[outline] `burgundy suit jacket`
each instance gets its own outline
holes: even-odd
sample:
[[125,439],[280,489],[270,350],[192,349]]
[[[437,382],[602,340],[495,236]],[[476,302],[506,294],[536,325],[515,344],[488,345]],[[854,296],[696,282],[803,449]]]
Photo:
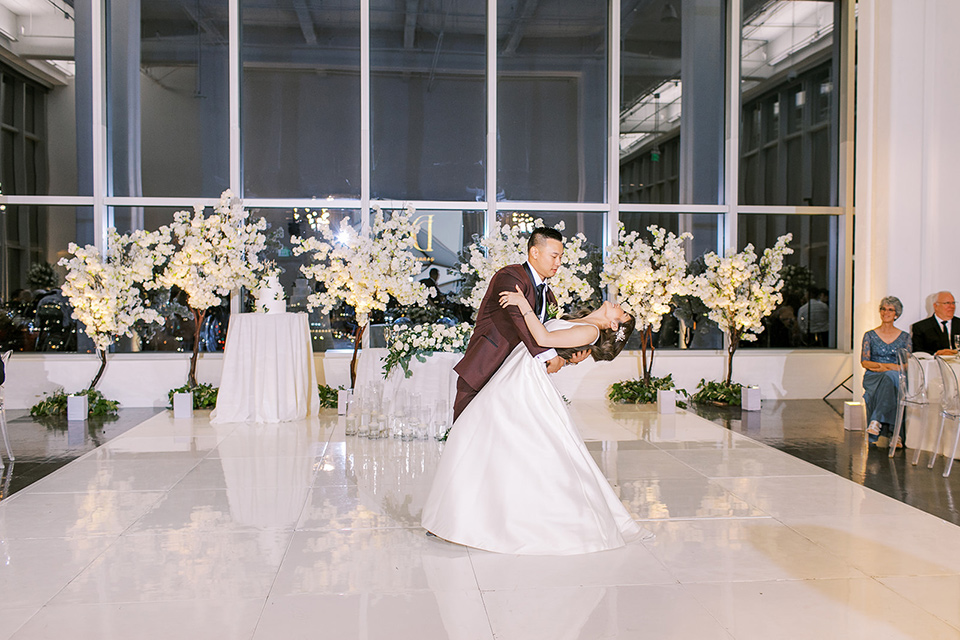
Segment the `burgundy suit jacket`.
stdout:
[[[454,368],[462,381],[478,392],[500,367],[518,343],[524,342],[531,355],[535,356],[549,349],[538,346],[529,331],[518,307],[513,305],[503,308],[499,302],[499,294],[504,291],[514,291],[517,284],[533,308],[536,292],[531,277],[523,264],[505,266],[493,276],[478,312],[473,334],[462,359]],[[547,293],[547,304],[555,304],[556,300],[548,286]]]

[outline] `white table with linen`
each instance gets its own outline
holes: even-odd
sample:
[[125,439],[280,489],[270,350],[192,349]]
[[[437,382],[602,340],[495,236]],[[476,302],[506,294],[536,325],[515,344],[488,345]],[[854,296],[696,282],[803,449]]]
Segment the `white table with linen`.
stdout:
[[463,358],[463,353],[443,352],[435,352],[426,358],[426,362],[421,362],[415,357],[411,358],[410,365],[411,377],[406,378],[402,368],[398,366],[393,369],[385,381],[383,375],[383,360],[388,354],[388,348],[368,348],[361,352],[358,363],[355,389],[359,389],[368,384],[383,384],[383,399],[395,404],[398,398],[416,393],[421,395],[421,404],[428,407],[435,406],[442,400],[451,412],[456,395],[457,375],[452,368]]
[[211,423],[257,422],[272,423],[296,420],[319,414],[319,397],[307,313],[245,313],[231,315],[224,352],[222,374],[216,407],[211,416]]
[[[934,358],[922,353],[914,353],[920,361],[923,368],[929,403],[926,413],[926,423],[921,422],[922,410],[908,406],[906,419],[907,433],[906,444],[907,448],[912,449],[919,447],[927,451],[932,451],[936,438],[936,432],[939,427],[940,413],[941,378],[938,366]],[[946,455],[951,452],[957,428],[956,421],[946,420],[944,428],[944,432],[940,447],[940,454]],[[946,361],[956,374],[960,375],[960,359],[948,357]],[[925,464],[929,458],[922,456],[919,464]]]

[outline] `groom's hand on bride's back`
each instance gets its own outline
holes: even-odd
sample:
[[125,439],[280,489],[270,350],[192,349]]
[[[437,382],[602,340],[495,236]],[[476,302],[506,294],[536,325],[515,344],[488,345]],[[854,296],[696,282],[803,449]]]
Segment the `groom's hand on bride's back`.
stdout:
[[546,365],[546,369],[548,374],[556,373],[558,371],[563,367],[566,362],[564,359],[559,356],[556,356],[547,361]]
[[555,373],[568,364],[577,364],[587,358],[590,354],[590,350],[588,349],[573,353],[567,361],[558,355],[548,361],[547,362],[547,373]]

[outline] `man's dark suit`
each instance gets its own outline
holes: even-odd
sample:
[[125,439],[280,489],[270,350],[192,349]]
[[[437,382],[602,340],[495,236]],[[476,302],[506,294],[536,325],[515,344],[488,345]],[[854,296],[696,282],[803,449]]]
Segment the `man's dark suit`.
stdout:
[[[518,284],[532,307],[536,307],[536,292],[532,277],[524,265],[508,265],[497,272],[492,278],[478,312],[473,334],[462,359],[454,368],[458,375],[456,399],[454,405],[454,419],[456,419],[467,405],[498,369],[517,345],[523,342],[534,357],[548,349],[537,345],[529,331],[518,307],[513,305],[504,308],[500,306],[499,294],[504,291],[514,291]],[[556,300],[548,286],[546,295],[548,304],[555,304]]]
[[[923,352],[933,354],[940,349],[952,349],[949,338],[943,331],[939,319],[934,315],[911,325],[912,347],[913,352]],[[960,335],[960,318],[953,317],[950,323],[952,336]]]

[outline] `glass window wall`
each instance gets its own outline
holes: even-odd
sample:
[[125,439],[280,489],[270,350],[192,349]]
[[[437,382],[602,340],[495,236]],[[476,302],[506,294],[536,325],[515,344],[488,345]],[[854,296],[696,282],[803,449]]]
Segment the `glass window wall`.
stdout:
[[839,107],[835,86],[839,71],[839,40],[834,33],[840,6],[839,0],[746,0],[743,5],[741,64],[741,87],[740,204],[750,205],[837,206]]
[[[758,346],[835,346],[838,303],[846,294],[837,290],[837,244],[837,217],[809,214],[803,206],[837,206],[839,151],[839,0],[742,0],[739,32],[726,34],[728,2],[717,0],[640,2],[620,0],[619,42],[610,43],[609,2],[422,1],[405,3],[369,1],[369,57],[361,55],[361,1],[284,0],[108,1],[103,16],[104,43],[91,43],[96,2],[48,3],[50,16],[22,22],[21,40],[7,44],[10,69],[0,68],[0,188],[5,196],[64,195],[66,201],[7,204],[0,227],[3,298],[25,287],[33,265],[54,262],[69,241],[94,244],[102,227],[155,229],[171,220],[175,202],[214,198],[231,185],[280,234],[274,251],[291,306],[304,292],[288,242],[293,231],[309,233],[318,211],[359,224],[366,193],[390,207],[411,204],[428,227],[419,239],[425,281],[436,268],[442,294],[457,294],[459,253],[483,228],[492,208],[499,221],[565,223],[565,235],[584,232],[598,262],[613,213],[631,230],[657,224],[674,232],[691,231],[689,258],[717,249],[725,221],[737,215],[740,243],[769,244],[782,229],[793,231],[802,254],[789,257],[787,265],[808,269],[831,314],[829,332],[807,330],[774,341],[772,329]],[[735,202],[724,202],[724,113],[740,105],[739,183]],[[727,37],[742,38],[741,95],[725,95]],[[668,347],[721,346],[711,337],[683,326],[659,343]],[[609,148],[619,142],[619,208],[607,204]],[[230,91],[230,16],[238,16],[239,86]],[[239,146],[230,147],[230,96],[239,96]],[[352,330],[338,343],[330,317],[316,348],[347,346]],[[173,332],[165,341],[120,348],[186,349]],[[611,93],[619,94],[619,135],[610,137]],[[496,69],[497,104],[488,106],[488,66]],[[790,302],[798,327],[800,308],[813,297],[812,288]],[[304,201],[334,198],[339,209],[303,208]],[[110,209],[92,209],[95,176]],[[798,207],[792,214],[762,215],[765,204]],[[487,157],[489,118],[495,123],[495,157]],[[102,75],[89,62],[99,46],[105,46]],[[93,149],[105,144],[104,167],[93,166]],[[722,211],[691,213],[686,206],[721,205]],[[496,33],[487,35],[487,10],[496,12]],[[369,119],[369,148],[362,148],[361,125]],[[495,194],[485,192],[490,170],[497,175]],[[103,128],[94,99],[105,94]],[[369,95],[369,113],[362,113],[361,95]],[[464,201],[476,201],[476,209],[460,210]],[[352,312],[336,311],[344,322]]]
[[724,82],[725,2],[716,0],[695,3],[674,1],[639,3],[633,0],[621,0],[620,91],[619,125],[620,155],[620,202],[671,204],[718,204],[722,201],[723,185]]
[[242,109],[241,116],[244,178],[244,197],[292,198],[297,197],[329,197],[358,198],[360,194],[360,27],[359,0],[331,3],[318,0],[242,0]]
[[607,2],[553,2],[535,3],[498,0],[497,4],[498,200],[601,202],[606,201],[607,77],[608,59]]
[[216,197],[229,186],[228,0],[204,0],[187,4],[174,0],[115,0],[107,3],[107,117],[110,194],[117,196],[193,196]]
[[773,246],[782,234],[790,233],[794,236],[789,246],[795,252],[785,257],[782,275],[784,282],[782,303],[764,322],[765,329],[756,342],[740,343],[744,347],[799,348],[831,348],[837,346],[837,289],[838,227],[839,217],[830,215],[785,215],[754,214],[738,216],[738,246],[741,250],[749,243],[753,244],[758,257],[766,249]]
[[485,0],[468,0],[452,4],[436,0],[426,0],[415,5],[420,10],[414,12],[410,4],[372,0],[371,5],[371,194],[375,199],[485,200],[486,89]]
[[[648,230],[651,225],[656,225],[676,235],[686,232],[692,233],[693,238],[684,242],[685,256],[688,262],[690,274],[700,274],[704,268],[703,255],[710,252],[717,252],[720,233],[720,216],[716,214],[686,214],[621,211],[620,218],[627,233],[636,231],[648,242],[652,242],[652,236]],[[669,349],[718,349],[722,347],[723,337],[716,325],[707,317],[708,309],[694,296],[679,296],[674,299],[671,312],[662,317],[660,332],[654,333],[654,347]],[[640,335],[638,331],[628,341],[627,348],[640,349]]]
[[65,269],[57,264],[61,258],[67,256],[67,247],[70,242],[79,242],[78,229],[91,215],[89,208],[62,206],[6,205],[0,207],[0,217],[3,221],[4,251],[3,272],[10,290],[0,306],[0,350],[59,352],[77,350],[76,322],[70,317],[72,310],[59,292],[64,280]]

